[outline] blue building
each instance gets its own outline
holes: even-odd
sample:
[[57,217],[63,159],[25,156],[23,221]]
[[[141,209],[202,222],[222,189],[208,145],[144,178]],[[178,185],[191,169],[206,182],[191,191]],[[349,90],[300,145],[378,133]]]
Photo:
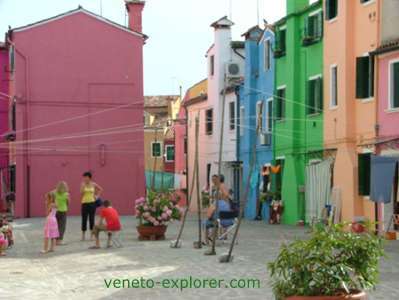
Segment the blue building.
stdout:
[[[242,174],[243,178],[241,192],[243,193],[245,188],[250,166],[250,162],[254,145],[256,142],[256,164],[250,180],[250,191],[248,201],[245,210],[245,217],[251,220],[255,219],[261,214],[264,221],[268,222],[269,218],[269,204],[260,206],[260,194],[264,188],[264,180],[262,171],[264,166],[270,165],[272,158],[272,109],[274,86],[274,61],[272,47],[274,40],[274,34],[271,28],[266,25],[264,30],[257,26],[251,28],[244,34],[245,38],[245,79],[239,90],[239,130],[237,131],[239,159],[242,163]],[[258,121],[259,120],[259,132],[257,135]]]

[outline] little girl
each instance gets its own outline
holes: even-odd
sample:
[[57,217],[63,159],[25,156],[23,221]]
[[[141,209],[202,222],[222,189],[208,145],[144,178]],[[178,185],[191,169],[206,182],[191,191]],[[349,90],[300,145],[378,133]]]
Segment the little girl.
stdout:
[[[46,194],[46,199],[47,217],[44,229],[44,247],[42,251],[41,251],[43,254],[54,251],[56,240],[59,236],[58,226],[56,216],[56,207],[55,200],[51,193],[47,193],[49,194]],[[51,240],[50,249],[49,246],[49,240]]]
[[6,238],[5,237],[4,233],[1,230],[0,232],[0,256],[5,256],[5,254],[6,256],[5,251],[8,246],[8,243]]

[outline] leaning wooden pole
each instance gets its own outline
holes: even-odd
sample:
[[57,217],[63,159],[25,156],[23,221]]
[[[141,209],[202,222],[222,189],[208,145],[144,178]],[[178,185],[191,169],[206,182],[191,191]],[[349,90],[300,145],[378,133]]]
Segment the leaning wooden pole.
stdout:
[[[157,156],[154,157],[153,170],[151,186],[151,190],[154,191],[155,189],[155,180],[156,174],[157,160]],[[155,143],[157,143],[157,138],[158,128],[155,128]],[[151,149],[151,154],[153,150],[154,149]]]
[[197,162],[198,146],[199,129],[196,128],[199,127],[198,123],[199,125],[198,117],[197,117],[195,122],[195,156],[195,160],[191,183],[190,188],[191,186],[191,188],[188,199],[187,198],[187,203],[183,216],[181,224],[178,235],[176,239],[173,243],[171,247],[174,248],[180,248],[180,242],[181,238],[184,228],[186,220],[187,215],[189,211],[192,201],[192,199],[194,188],[195,181],[197,180],[198,166]]
[[196,180],[197,204],[198,224],[198,240],[196,244],[194,241],[194,247],[198,249],[203,247],[202,246],[202,229],[201,231],[202,223],[201,215],[202,209],[200,193],[200,189],[199,170],[199,115],[197,115],[195,123],[195,142],[196,140],[195,149],[195,164],[196,174],[195,172]]
[[[223,145],[224,131],[225,108],[226,97],[227,81],[227,77],[225,73],[224,78],[223,92],[222,103],[221,120],[220,131],[220,141],[218,163],[218,177],[220,181],[221,175]],[[219,205],[218,200],[220,192],[220,185],[218,185],[216,191],[215,196],[215,213],[213,225],[212,240],[212,246],[210,250],[205,253],[205,255],[216,255],[216,242],[218,229],[217,214],[219,210]]]
[[[232,262],[232,255],[236,242],[238,235],[239,230],[244,216],[244,211],[247,201],[249,193],[250,185],[251,178],[254,170],[256,159],[256,147],[257,143],[256,140],[253,144],[252,149],[251,159],[245,187],[245,190],[242,203],[240,203],[239,216],[236,228],[231,242],[228,254],[224,256],[220,257],[219,261],[223,263]],[[256,137],[258,137],[260,125],[261,120],[259,115],[257,116]],[[260,113],[262,115],[262,108]]]

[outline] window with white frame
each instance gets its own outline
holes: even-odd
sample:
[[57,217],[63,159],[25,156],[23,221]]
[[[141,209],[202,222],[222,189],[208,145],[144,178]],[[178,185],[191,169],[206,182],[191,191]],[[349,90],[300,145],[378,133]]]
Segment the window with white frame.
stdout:
[[256,127],[261,133],[263,130],[263,101],[258,101],[256,105]]
[[165,148],[165,161],[168,162],[173,162],[175,159],[175,149],[174,145],[166,145]]
[[235,113],[235,102],[230,102],[229,105],[229,126],[230,130],[234,130],[235,128],[235,118],[236,120]]
[[389,86],[390,84],[389,93],[389,109],[399,109],[399,60],[390,63],[389,73]]
[[271,69],[271,59],[270,52],[271,54],[270,48],[271,50],[271,44],[270,39],[266,39],[264,42],[264,66],[266,71]]
[[308,115],[317,114],[322,112],[323,108],[323,98],[322,83],[322,79],[321,75],[318,75],[313,77],[309,78],[308,83],[308,92],[307,113]]
[[160,142],[152,142],[151,149],[152,153],[152,157],[161,157],[162,155],[162,143]]
[[244,135],[245,117],[245,108],[246,107],[242,106],[240,108],[240,136],[243,136]]
[[273,128],[273,98],[269,98],[267,101],[267,116],[268,114],[267,123],[267,128],[269,133],[271,133]]
[[330,107],[337,107],[338,105],[338,69],[337,65],[332,65],[330,68]]

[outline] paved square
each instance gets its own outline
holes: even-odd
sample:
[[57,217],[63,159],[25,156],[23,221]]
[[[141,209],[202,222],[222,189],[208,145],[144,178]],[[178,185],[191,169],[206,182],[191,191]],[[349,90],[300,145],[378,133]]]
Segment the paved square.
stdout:
[[[191,217],[187,224],[183,241],[183,249],[169,249],[170,240],[174,238],[178,229],[178,223],[172,224],[168,228],[166,241],[138,242],[135,226],[136,222],[135,218],[123,217],[124,230],[121,237],[125,247],[118,249],[87,250],[92,241],[81,242],[79,228],[80,217],[69,217],[66,236],[67,245],[58,247],[54,254],[42,255],[39,252],[42,246],[42,233],[44,219],[25,219],[16,221],[15,226],[16,244],[13,249],[8,251],[8,256],[0,259],[0,299],[120,299],[266,299],[274,299],[267,281],[266,261],[273,260],[282,241],[305,236],[305,229],[296,227],[267,225],[261,222],[245,222],[242,227],[239,243],[236,249],[234,262],[229,264],[218,264],[217,256],[207,257],[203,255],[204,249],[196,250],[192,248],[192,242],[197,233],[195,220]],[[104,279],[132,279],[141,277],[158,281],[164,279],[188,278],[190,276],[201,278],[214,278],[228,281],[234,278],[252,278],[261,280],[261,289],[234,289],[230,288],[212,289],[187,289],[181,292],[175,288],[171,289],[156,288],[152,289],[109,289],[105,287]],[[369,299],[399,299],[399,242],[387,242],[387,257],[382,262],[382,281],[377,290],[371,293]],[[218,254],[226,253],[228,244],[217,247]]]

